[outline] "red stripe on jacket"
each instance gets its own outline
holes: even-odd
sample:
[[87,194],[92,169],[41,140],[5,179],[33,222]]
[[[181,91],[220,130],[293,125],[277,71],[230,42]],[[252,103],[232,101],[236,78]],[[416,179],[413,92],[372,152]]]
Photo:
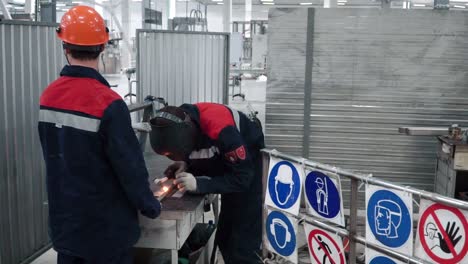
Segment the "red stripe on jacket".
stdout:
[[100,118],[103,116],[105,110],[110,104],[116,100],[121,99],[119,95],[95,79],[89,78],[80,78],[63,76],[58,79],[49,85],[40,98],[40,105],[53,108],[75,111],[91,115]]
[[235,122],[232,115],[231,111],[225,106],[220,104],[212,103],[199,103],[194,105],[199,109],[199,114],[201,130],[210,138],[213,140],[217,140],[221,131],[225,128],[229,126],[235,126]]

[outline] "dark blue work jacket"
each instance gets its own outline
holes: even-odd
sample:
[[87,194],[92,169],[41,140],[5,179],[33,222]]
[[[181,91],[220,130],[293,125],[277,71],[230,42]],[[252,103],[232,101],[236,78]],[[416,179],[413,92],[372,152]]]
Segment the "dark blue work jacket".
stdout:
[[186,103],[180,107],[187,113],[200,131],[200,135],[197,141],[196,148],[189,156],[187,162],[189,166],[188,171],[197,176],[208,176],[197,178],[197,191],[201,193],[218,193],[222,194],[237,193],[256,193],[261,194],[262,190],[261,185],[261,166],[255,161],[260,160],[260,149],[264,147],[264,136],[259,121],[250,120],[246,115],[241,112],[235,111],[224,105],[213,103],[199,103],[192,105]]
[[160,205],[149,188],[148,174],[139,144],[131,125],[131,121],[128,109],[121,97],[111,90],[106,80],[95,69],[79,66],[65,66],[61,73],[61,77],[49,85],[40,97],[39,133],[46,166],[49,213],[50,236],[55,249],[59,252],[89,259],[102,259],[127,249],[136,243],[140,235],[137,211],[151,218],[157,217],[160,212]]

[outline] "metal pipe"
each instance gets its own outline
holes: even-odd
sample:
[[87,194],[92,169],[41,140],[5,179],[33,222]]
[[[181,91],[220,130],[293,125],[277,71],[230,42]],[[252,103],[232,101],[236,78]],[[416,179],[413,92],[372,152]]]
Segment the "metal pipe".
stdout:
[[350,223],[349,230],[350,234],[349,238],[350,248],[348,259],[349,264],[350,263],[354,263],[354,261],[352,260],[356,260],[356,242],[355,238],[357,235],[357,215],[358,207],[357,203],[358,199],[358,184],[357,180],[353,179],[351,181],[350,207]]
[[128,106],[129,112],[133,112],[145,109],[146,108],[152,106],[153,102],[152,101],[148,101],[148,102],[139,103],[130,105]]
[[[282,212],[289,216],[300,219],[304,222],[320,228],[327,231],[335,234],[341,237],[346,237],[351,240],[349,241],[353,240],[360,244],[364,245],[369,248],[401,261],[405,263],[418,264],[431,264],[431,263],[421,259],[415,257],[411,257],[396,251],[386,248],[374,243],[368,241],[363,237],[356,235],[353,236],[351,233],[344,229],[331,225],[322,222],[313,218],[314,217],[304,213],[300,213],[299,216],[296,216],[287,212]],[[355,263],[356,258],[352,259],[350,257],[348,263]],[[350,256],[352,253],[350,247]]]
[[277,157],[298,163],[302,163],[306,166],[319,169],[324,170],[338,174],[348,178],[374,185],[410,193],[418,196],[435,202],[464,210],[468,210],[468,202],[463,201],[433,193],[417,189],[408,186],[404,187],[383,180],[377,179],[372,177],[372,174],[363,174],[351,172],[332,166],[323,164],[300,158],[296,157],[273,150],[267,149],[263,149],[262,151],[271,155]]
[[[374,250],[396,259],[405,262],[403,263],[418,264],[432,264],[432,262],[428,262],[424,260],[414,257],[410,257],[402,253],[386,248],[374,243],[368,242],[364,237],[356,236],[353,238],[359,243],[366,246],[367,247]],[[356,262],[351,262],[354,263]]]
[[[268,174],[268,170],[270,158],[266,153],[261,153],[262,157],[262,182],[263,186],[267,186]],[[262,235],[263,239],[262,240],[262,244],[265,245],[267,244],[266,227],[265,229],[266,220],[268,213],[267,208],[265,205],[263,208],[262,215],[263,219],[262,224]],[[263,247],[262,248],[262,255],[265,259],[268,255],[268,251],[265,246]],[[263,188],[262,193],[262,201],[265,201],[266,195],[266,188]]]

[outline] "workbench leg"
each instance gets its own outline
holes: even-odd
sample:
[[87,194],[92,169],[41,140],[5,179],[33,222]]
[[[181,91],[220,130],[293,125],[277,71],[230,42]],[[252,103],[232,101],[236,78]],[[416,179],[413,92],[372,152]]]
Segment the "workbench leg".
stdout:
[[171,250],[171,264],[178,264],[178,251],[176,250]]

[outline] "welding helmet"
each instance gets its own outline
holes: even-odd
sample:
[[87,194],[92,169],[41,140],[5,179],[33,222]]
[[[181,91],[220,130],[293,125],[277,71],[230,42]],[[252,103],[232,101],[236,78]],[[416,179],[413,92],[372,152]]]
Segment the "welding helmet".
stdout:
[[102,51],[109,38],[109,31],[105,24],[104,20],[100,14],[93,8],[86,6],[75,6],[70,9],[63,15],[59,27],[56,29],[57,37],[63,41],[63,48],[70,49],[88,51]]
[[183,110],[177,107],[171,106],[167,106],[156,112],[155,117],[150,120],[151,129],[150,136],[150,140],[151,146],[156,153],[166,156],[172,160],[178,161],[185,160],[194,148],[195,142],[195,128],[194,124]]

